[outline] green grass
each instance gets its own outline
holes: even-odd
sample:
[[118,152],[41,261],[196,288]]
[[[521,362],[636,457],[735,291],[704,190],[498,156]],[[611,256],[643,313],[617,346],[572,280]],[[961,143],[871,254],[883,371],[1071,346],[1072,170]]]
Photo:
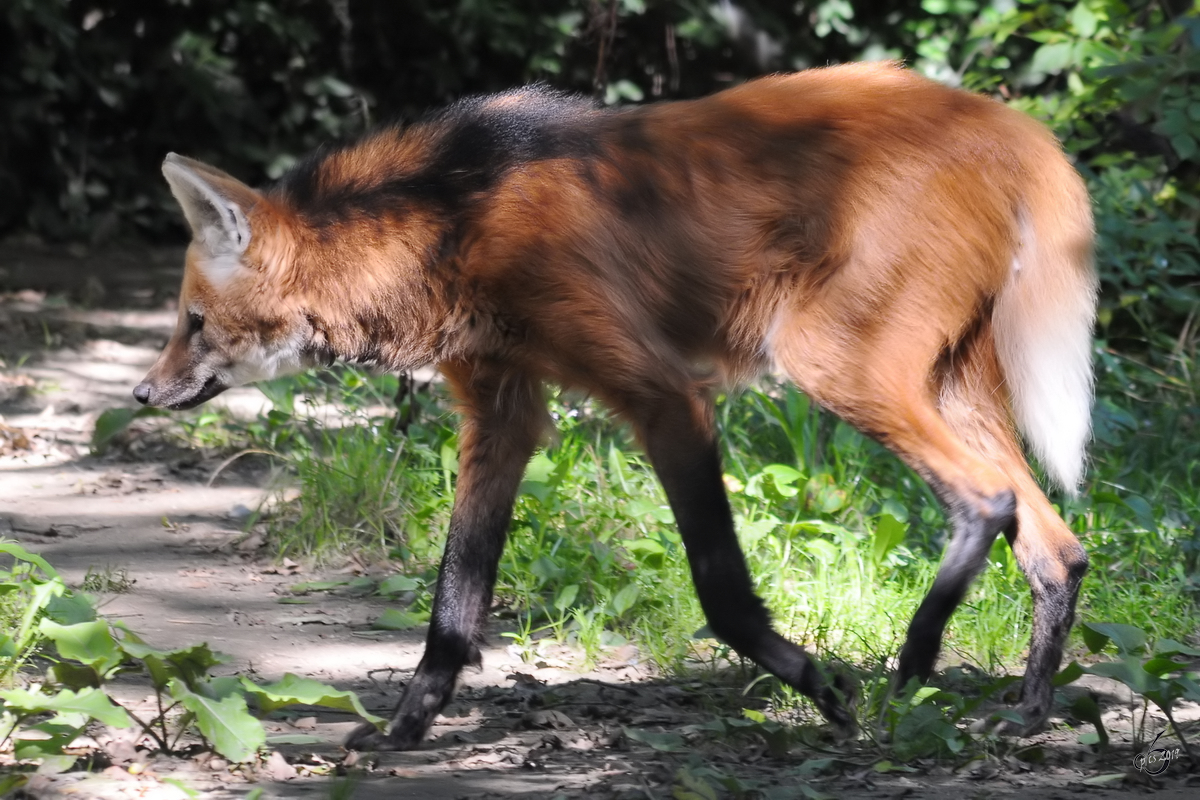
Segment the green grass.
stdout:
[[[908,621],[933,579],[946,535],[941,510],[927,486],[882,447],[815,407],[791,387],[767,385],[719,401],[728,485],[746,555],[760,592],[783,630],[826,655],[874,669],[897,651]],[[724,651],[713,640],[693,637],[704,625],[673,519],[657,481],[626,430],[589,402],[558,398],[551,407],[559,428],[555,444],[537,453],[525,474],[500,572],[496,596],[516,617],[511,637],[532,659],[542,641],[575,645],[587,663],[609,646],[633,640],[658,666],[672,673],[721,662]],[[395,382],[346,371],[332,377],[270,387],[277,408],[248,431],[258,445],[286,454],[300,495],[270,519],[270,534],[280,554],[332,562],[353,553],[365,559],[399,559],[409,575],[435,566],[447,524],[456,469],[454,419],[436,388],[404,435],[395,431],[386,404]],[[1103,373],[1093,468],[1085,497],[1064,504],[1065,517],[1089,547],[1093,561],[1080,606],[1082,620],[1128,622],[1156,637],[1187,638],[1200,623],[1192,592],[1196,581],[1197,447],[1178,443],[1188,406],[1167,401],[1128,410],[1130,371],[1154,392],[1154,372],[1123,362],[1118,379]],[[1030,593],[1005,543],[997,541],[988,568],[952,621],[946,637],[946,660],[968,662],[992,674],[1020,670],[1030,631]],[[295,389],[305,401],[297,405],[290,399]]]

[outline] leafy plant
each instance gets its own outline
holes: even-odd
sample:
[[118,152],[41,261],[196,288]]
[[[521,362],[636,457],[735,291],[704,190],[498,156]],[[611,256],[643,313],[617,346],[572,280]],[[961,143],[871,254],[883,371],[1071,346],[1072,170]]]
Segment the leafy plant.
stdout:
[[[1143,703],[1152,702],[1163,712],[1191,762],[1195,762],[1188,743],[1172,712],[1175,702],[1181,698],[1200,703],[1200,673],[1194,669],[1194,659],[1200,655],[1200,650],[1171,639],[1159,639],[1151,644],[1143,630],[1130,625],[1115,623],[1082,623],[1083,639],[1091,653],[1098,654],[1111,642],[1115,647],[1120,660],[1101,662],[1085,666],[1073,662],[1063,669],[1055,683],[1065,685],[1085,674],[1097,675],[1119,681],[1143,699]],[[1109,738],[1093,700],[1084,697],[1073,709],[1078,715],[1096,726],[1096,743],[1106,744]],[[1135,731],[1135,741],[1144,741],[1143,731]],[[1145,724],[1145,708],[1143,708],[1142,728]]]
[[0,539],[0,553],[12,559],[12,566],[0,568],[0,624],[0,688],[12,687],[19,671],[38,650],[44,639],[41,623],[45,620],[66,624],[94,620],[95,612],[86,598],[71,593],[62,578],[45,559],[29,551],[14,541]]
[[[293,704],[322,706],[353,712],[377,724],[384,720],[367,713],[354,693],[288,674],[276,683],[262,687],[246,678],[210,676],[209,671],[226,660],[203,644],[171,650],[156,650],[123,624],[99,620],[86,596],[71,593],[47,561],[12,542],[0,541],[0,551],[16,558],[16,566],[0,577],[1,597],[17,596],[22,617],[13,634],[0,634],[0,666],[5,685],[10,685],[35,654],[52,662],[44,682],[0,691],[0,748],[11,742],[16,759],[62,760],[64,751],[93,721],[118,728],[138,726],[160,751],[171,753],[188,730],[195,730],[216,752],[236,762],[250,759],[267,741],[262,725],[249,711],[246,698],[252,698],[263,714]],[[156,695],[154,716],[138,716],[105,692],[104,685],[118,673],[144,669]]]
[[[724,399],[718,406],[725,437],[728,487],[739,533],[760,592],[790,633],[852,662],[883,660],[898,647],[909,616],[931,583],[946,530],[940,509],[925,484],[876,444],[814,406],[794,388],[765,383],[758,389]],[[574,644],[590,660],[608,646],[632,641],[659,666],[674,670],[727,663],[730,653],[710,638],[692,636],[704,621],[692,592],[662,589],[689,585],[689,571],[672,516],[652,471],[633,447],[626,431],[591,404],[562,397],[550,405],[559,429],[558,443],[534,456],[525,472],[497,585],[498,601],[517,620],[508,636],[530,660],[544,655],[546,644]],[[251,446],[274,447],[302,480],[298,499],[279,506],[267,523],[278,552],[295,557],[336,558],[339,553],[401,560],[402,608],[390,609],[376,624],[386,628],[418,625],[427,610],[457,468],[453,419],[439,410],[435,391],[405,435],[395,433],[388,404],[395,383],[348,370],[323,379],[308,377],[267,386],[275,408],[241,428]],[[1084,609],[1094,615],[1145,607],[1158,635],[1179,636],[1199,616],[1187,594],[1186,572],[1150,568],[1182,545],[1187,518],[1163,509],[1156,490],[1146,485],[1147,499],[1125,487],[1094,491],[1092,502],[1065,505],[1067,520],[1079,530],[1091,530],[1089,545],[1097,566],[1085,584]],[[947,631],[947,649],[992,671],[1019,665],[1029,626],[1029,590],[1005,541],[997,540],[990,557],[991,564]],[[1148,452],[1143,468],[1099,460],[1099,479],[1121,472],[1138,479],[1155,474]],[[376,591],[346,583],[325,588],[343,592]],[[1186,482],[1186,459],[1179,459],[1181,479]],[[1131,533],[1153,525],[1157,534]]]

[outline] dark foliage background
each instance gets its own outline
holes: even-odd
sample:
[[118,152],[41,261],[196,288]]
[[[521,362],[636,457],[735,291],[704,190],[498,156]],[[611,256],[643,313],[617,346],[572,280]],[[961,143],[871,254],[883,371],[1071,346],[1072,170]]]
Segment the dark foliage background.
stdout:
[[787,0],[275,0],[5,0],[0,29],[0,235],[26,231],[48,240],[103,241],[118,237],[178,241],[184,234],[159,172],[162,156],[172,150],[212,162],[254,184],[276,177],[299,155],[323,141],[353,134],[380,120],[409,119],[455,98],[539,80],[618,104],[699,95],[760,74],[861,58],[897,58],[941,80],[994,94],[1042,118],[1056,129],[1093,187],[1101,236],[1101,265],[1106,287],[1101,334],[1168,353],[1195,339],[1200,111],[1200,18],[1190,0]]

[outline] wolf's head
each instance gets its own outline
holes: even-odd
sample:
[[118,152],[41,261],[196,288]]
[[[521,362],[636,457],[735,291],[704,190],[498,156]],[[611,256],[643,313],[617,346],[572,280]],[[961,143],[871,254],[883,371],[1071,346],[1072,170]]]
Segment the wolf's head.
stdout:
[[164,351],[132,394],[142,404],[173,409],[192,408],[233,386],[300,371],[313,363],[315,357],[308,349],[312,333],[301,304],[288,297],[285,286],[295,249],[285,216],[266,197],[223,172],[193,160],[170,153],[164,161],[163,172],[194,234],[187,255],[176,328]]

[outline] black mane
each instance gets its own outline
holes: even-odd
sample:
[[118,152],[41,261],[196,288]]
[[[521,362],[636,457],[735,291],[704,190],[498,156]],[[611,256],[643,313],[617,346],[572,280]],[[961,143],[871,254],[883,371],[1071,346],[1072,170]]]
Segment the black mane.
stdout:
[[[590,100],[537,85],[498,94],[465,98],[405,128],[395,124],[371,131],[349,142],[325,146],[306,156],[267,192],[282,197],[296,211],[315,222],[329,222],[362,215],[373,217],[393,213],[413,202],[436,205],[442,211],[454,213],[466,206],[474,195],[488,190],[504,173],[518,165],[546,159],[588,156],[596,150],[585,123],[599,112]],[[329,168],[330,159],[391,138],[397,142],[408,138],[427,139],[431,144],[417,163],[362,163],[350,171]]]

